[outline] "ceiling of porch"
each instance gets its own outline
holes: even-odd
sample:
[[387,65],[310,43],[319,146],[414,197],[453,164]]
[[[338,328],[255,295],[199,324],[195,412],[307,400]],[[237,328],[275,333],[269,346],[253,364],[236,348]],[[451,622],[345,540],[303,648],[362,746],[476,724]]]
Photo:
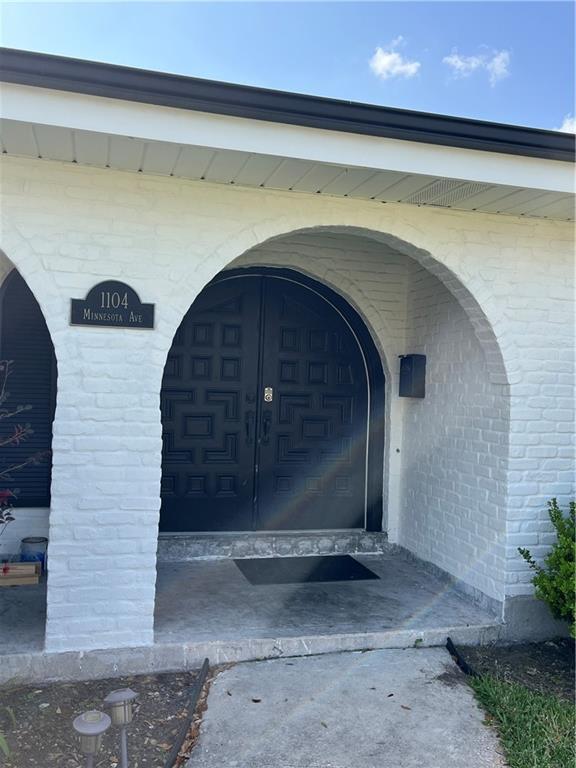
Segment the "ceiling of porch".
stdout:
[[435,175],[429,175],[338,164],[276,155],[144,139],[4,118],[0,123],[0,144],[2,153],[7,155],[47,159],[90,166],[233,185],[389,202],[550,219],[574,220],[574,196],[565,192],[464,180]]

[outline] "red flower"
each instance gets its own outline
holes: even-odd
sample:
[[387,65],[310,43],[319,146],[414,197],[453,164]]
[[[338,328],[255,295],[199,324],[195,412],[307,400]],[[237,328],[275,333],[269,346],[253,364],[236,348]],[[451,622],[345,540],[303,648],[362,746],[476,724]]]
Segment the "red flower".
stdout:
[[0,490],[0,507],[5,506],[9,504],[9,499],[16,496],[11,490],[6,489],[4,490]]

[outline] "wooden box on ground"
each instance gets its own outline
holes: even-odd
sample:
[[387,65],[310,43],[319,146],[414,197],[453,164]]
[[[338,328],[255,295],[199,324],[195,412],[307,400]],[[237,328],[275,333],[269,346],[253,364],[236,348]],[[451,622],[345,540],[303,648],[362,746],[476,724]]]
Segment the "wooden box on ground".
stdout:
[[0,587],[5,586],[30,585],[39,583],[41,562],[2,562],[0,565]]

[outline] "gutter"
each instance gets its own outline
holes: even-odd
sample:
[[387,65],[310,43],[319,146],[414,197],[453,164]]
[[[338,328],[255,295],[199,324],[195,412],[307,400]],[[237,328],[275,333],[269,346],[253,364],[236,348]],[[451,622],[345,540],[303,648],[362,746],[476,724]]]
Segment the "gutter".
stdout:
[[575,136],[570,134],[545,130],[400,109],[266,89],[27,51],[0,47],[0,81],[116,99],[237,117],[394,139],[569,162],[575,160]]

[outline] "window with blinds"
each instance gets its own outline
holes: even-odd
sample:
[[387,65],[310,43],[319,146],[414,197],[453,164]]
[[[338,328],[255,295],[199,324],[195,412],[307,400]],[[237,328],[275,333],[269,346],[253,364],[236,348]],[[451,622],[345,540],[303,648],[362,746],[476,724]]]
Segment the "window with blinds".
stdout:
[[56,362],[54,349],[44,317],[38,303],[24,280],[17,271],[13,270],[0,288],[0,359],[13,361],[11,367],[12,372],[7,381],[7,389],[10,395],[3,407],[11,409],[19,405],[30,405],[30,409],[10,419],[3,419],[0,423],[1,435],[11,433],[17,424],[29,424],[34,432],[19,445],[11,445],[0,448],[0,469],[26,462],[30,457],[42,455],[41,459],[15,471],[9,481],[0,480],[0,487],[20,489],[14,505],[20,507],[49,506],[50,500],[52,423],[54,418],[56,387]]

